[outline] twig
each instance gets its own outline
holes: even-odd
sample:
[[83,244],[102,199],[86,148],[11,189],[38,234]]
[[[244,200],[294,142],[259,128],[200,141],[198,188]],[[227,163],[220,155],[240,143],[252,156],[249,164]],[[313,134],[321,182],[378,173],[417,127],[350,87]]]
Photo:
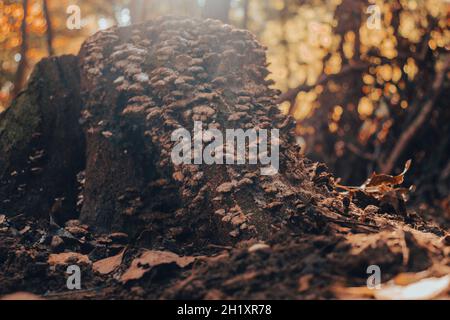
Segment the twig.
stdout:
[[227,246],[214,244],[208,244],[207,247],[210,248],[215,248],[220,249],[231,250],[232,248],[231,246]]
[[371,231],[378,230],[381,228],[378,226],[360,222],[352,220],[347,220],[331,218],[332,217],[326,217],[328,220],[338,224],[342,224],[350,226],[354,226],[365,227],[367,231],[368,228]]
[[103,285],[98,287],[87,289],[73,291],[59,292],[52,292],[46,293],[42,296],[45,297],[55,297],[68,296],[77,295],[90,292],[97,291],[107,288],[108,287]]

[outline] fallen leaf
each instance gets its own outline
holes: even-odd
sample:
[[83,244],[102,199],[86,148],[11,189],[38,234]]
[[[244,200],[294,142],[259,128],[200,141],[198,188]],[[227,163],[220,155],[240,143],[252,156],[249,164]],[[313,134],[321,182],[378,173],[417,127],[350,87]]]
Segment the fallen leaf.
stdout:
[[[411,274],[404,276],[399,275],[392,280],[384,284],[381,284],[381,289],[371,289],[366,286],[362,287],[349,287],[335,286],[333,290],[337,297],[341,299],[351,299],[374,298],[380,300],[429,300],[437,298],[450,290],[450,275],[444,276],[439,278],[435,277],[426,278],[412,283],[409,282],[414,278],[423,276],[424,272],[422,272],[415,275]],[[411,283],[403,286],[396,284],[397,282]]]
[[91,262],[88,257],[88,256],[73,252],[64,252],[66,253],[54,254],[50,254],[48,260],[48,264],[54,266],[52,265],[57,265],[78,264],[90,264]]
[[19,231],[19,233],[23,235],[24,234],[28,232],[31,228],[30,226],[25,226],[24,228]]
[[303,292],[308,290],[310,286],[310,281],[315,277],[311,274],[307,274],[300,277],[298,281],[298,292]]
[[254,252],[261,250],[269,250],[270,248],[270,246],[264,243],[257,243],[253,245],[247,251],[251,253]]
[[449,275],[438,278],[434,277],[423,279],[414,283],[404,286],[400,286],[393,283],[389,283],[385,285],[379,290],[374,290],[374,295],[376,299],[383,300],[430,300],[436,298],[445,293],[450,289],[450,275]]
[[88,232],[87,230],[81,227],[77,226],[70,226],[65,228],[66,232],[67,231],[71,234],[77,236],[82,236],[87,234]]
[[396,276],[392,279],[393,283],[400,286],[405,286],[416,282],[425,278],[430,274],[428,270],[417,273],[411,272],[407,272],[401,273]]
[[349,195],[351,198],[359,192],[372,197],[380,201],[381,204],[389,204],[399,213],[404,213],[400,204],[407,201],[410,193],[414,191],[414,185],[407,188],[396,187],[403,183],[405,174],[407,173],[411,165],[411,160],[408,160],[405,164],[403,172],[396,176],[374,173],[367,179],[365,183],[358,187],[350,186],[344,186],[337,183],[335,185],[337,188],[345,190],[344,194]]
[[121,265],[124,253],[126,249],[123,249],[119,254],[100,260],[96,261],[93,265],[93,270],[101,274],[108,274],[112,272],[118,268]]
[[0,224],[3,224],[6,220],[6,216],[4,215],[0,215]]
[[407,173],[411,165],[412,160],[408,160],[405,164],[405,165],[404,169],[402,173],[396,176],[394,176],[383,174],[379,174],[373,173],[371,177],[361,186],[364,189],[371,187],[383,185],[388,185],[392,186],[399,185],[403,183],[405,174]]
[[20,301],[29,300],[44,300],[43,298],[39,296],[32,293],[26,292],[15,292],[17,293],[8,294],[1,297],[0,300],[22,300]]
[[176,263],[179,267],[183,268],[187,266],[193,262],[196,258],[189,256],[181,257],[176,254],[172,252],[166,251],[159,251],[149,250],[143,252],[140,257],[133,260],[130,267],[128,269],[122,276],[120,280],[123,282],[139,279],[153,267],[165,264]]

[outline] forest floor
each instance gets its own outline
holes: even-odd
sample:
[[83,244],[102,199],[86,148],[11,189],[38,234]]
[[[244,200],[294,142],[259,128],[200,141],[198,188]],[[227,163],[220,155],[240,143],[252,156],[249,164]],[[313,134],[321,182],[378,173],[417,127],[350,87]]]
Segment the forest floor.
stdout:
[[[146,249],[135,239],[129,239],[125,233],[96,234],[77,220],[68,221],[64,228],[43,220],[38,220],[20,215],[9,217],[0,214],[0,292],[4,299],[242,299],[307,299],[366,298],[388,299],[411,298],[449,298],[450,268],[450,237],[441,229],[423,221],[418,215],[411,215],[407,224],[403,217],[385,214],[381,215],[368,213],[367,224],[360,224],[357,232],[351,225],[342,225],[336,235],[275,234],[268,242],[244,241],[233,247],[210,245],[191,249],[191,254],[182,256],[161,248]],[[69,265],[79,265],[81,272],[81,290],[69,290],[66,283],[71,275],[66,272]],[[380,290],[369,289],[366,285],[370,273],[366,272],[369,265],[380,266],[382,285]],[[366,228],[366,232],[361,232],[360,226]]]

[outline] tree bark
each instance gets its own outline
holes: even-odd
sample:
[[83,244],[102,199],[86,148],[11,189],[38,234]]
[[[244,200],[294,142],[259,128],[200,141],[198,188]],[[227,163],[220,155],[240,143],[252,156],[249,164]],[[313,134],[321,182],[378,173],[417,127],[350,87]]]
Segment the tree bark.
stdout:
[[77,216],[76,203],[78,193],[76,174],[84,168],[84,138],[78,121],[81,104],[79,96],[79,75],[77,63],[78,59],[73,56],[61,56],[63,57],[45,59],[38,63],[30,78],[28,86],[0,116],[0,212],[13,215],[22,214],[47,217],[57,198],[64,199],[62,210],[56,214],[62,215],[56,220],[63,220]]

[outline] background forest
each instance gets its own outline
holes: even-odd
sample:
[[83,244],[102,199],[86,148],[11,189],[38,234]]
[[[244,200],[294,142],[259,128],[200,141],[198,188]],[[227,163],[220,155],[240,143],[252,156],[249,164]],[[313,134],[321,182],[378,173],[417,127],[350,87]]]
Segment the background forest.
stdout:
[[[359,185],[373,172],[398,173],[409,158],[414,161],[407,183],[416,185],[416,192],[412,194],[414,206],[423,212],[434,215],[441,222],[450,221],[450,153],[449,62],[450,32],[448,28],[450,7],[448,0],[180,0],[26,0],[20,1],[0,0],[0,112],[7,108],[12,99],[23,87],[35,63],[48,55],[76,54],[85,39],[97,31],[115,25],[127,25],[162,15],[182,15],[215,18],[249,30],[268,48],[269,67],[275,87],[280,90],[279,104],[283,111],[292,115],[297,121],[296,134],[303,153],[314,160],[324,161],[344,185]],[[80,13],[80,28],[70,26],[70,19]]]

